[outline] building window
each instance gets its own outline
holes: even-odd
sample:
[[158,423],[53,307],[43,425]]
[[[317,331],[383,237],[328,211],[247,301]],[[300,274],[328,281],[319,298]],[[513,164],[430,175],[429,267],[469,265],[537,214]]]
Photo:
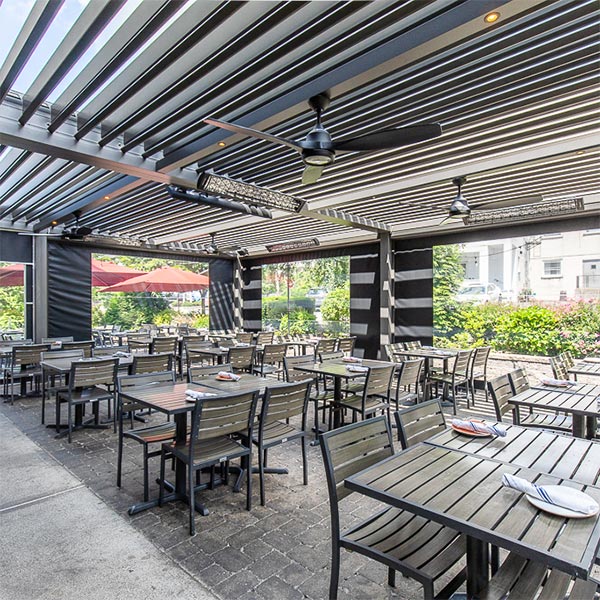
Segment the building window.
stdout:
[[544,261],[544,277],[559,277],[562,275],[561,268],[561,260],[554,260],[552,261]]

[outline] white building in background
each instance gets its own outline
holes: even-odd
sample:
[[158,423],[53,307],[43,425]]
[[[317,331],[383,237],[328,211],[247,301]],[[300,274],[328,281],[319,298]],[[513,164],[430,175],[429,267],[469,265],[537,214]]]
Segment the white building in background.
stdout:
[[482,285],[495,284],[502,290],[502,298],[515,301],[519,294],[530,289],[535,299],[552,302],[576,298],[600,298],[600,229],[586,231],[568,232],[464,244],[462,254],[465,271],[465,285],[478,283]]

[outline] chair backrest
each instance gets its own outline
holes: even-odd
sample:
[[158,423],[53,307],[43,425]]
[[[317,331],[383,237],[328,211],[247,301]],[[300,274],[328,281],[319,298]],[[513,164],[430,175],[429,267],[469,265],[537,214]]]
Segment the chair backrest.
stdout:
[[363,395],[364,396],[363,400],[369,396],[375,395],[389,397],[392,380],[396,368],[395,365],[390,365],[383,367],[375,367],[369,368],[366,378]]
[[531,388],[527,376],[526,371],[522,368],[518,368],[509,373],[508,372],[508,376],[512,391],[513,395],[516,395]]
[[162,352],[164,353],[144,354],[138,354],[134,355],[133,362],[131,369],[131,374],[137,374],[157,372],[170,371],[172,370],[173,360],[173,354],[169,352]]
[[568,370],[570,368],[574,365],[575,361],[571,351],[566,351],[562,353],[563,361]]
[[560,355],[555,357],[550,357],[550,363],[553,375],[553,377],[557,379],[568,380],[569,378],[568,368],[565,364],[561,356]]
[[473,373],[486,373],[489,356],[492,347],[486,346],[488,347],[479,347],[474,350],[472,356],[472,361],[471,368]]
[[283,360],[287,351],[287,346],[284,344],[266,344],[263,349],[262,356],[262,365],[279,365]]
[[262,437],[265,426],[271,423],[292,418],[298,415],[302,415],[302,430],[306,430],[307,403],[308,404],[310,386],[312,382],[309,380],[305,380],[275,387],[270,387],[266,389],[262,404],[259,431],[259,439]]
[[503,416],[513,410],[508,400],[514,396],[513,391],[509,380],[508,375],[502,375],[488,382],[488,388],[493,401],[496,414],[496,418],[499,422],[503,421]]
[[322,353],[327,353],[336,351],[338,342],[337,338],[323,338],[319,340],[315,349],[315,354],[318,355]]
[[33,345],[15,346],[12,347],[12,362],[11,362],[13,369],[17,367],[23,367],[29,365],[38,365],[41,361],[41,353],[51,351],[51,344],[31,344]]
[[203,378],[216,375],[221,371],[231,372],[232,368],[231,364],[222,364],[218,365],[193,365],[188,368],[188,382],[193,383],[200,383]]
[[255,349],[254,345],[249,347],[235,347],[229,348],[227,356],[227,363],[231,363],[233,370],[251,370],[254,358]]
[[274,339],[274,332],[264,331],[262,331],[257,334],[257,344],[259,345],[272,344]]
[[423,359],[412,359],[401,362],[398,368],[401,371],[397,383],[398,387],[409,387],[413,385],[418,386],[420,382],[420,376],[425,360]]
[[422,344],[420,340],[414,340],[412,341],[408,341],[404,342],[404,347],[406,350],[417,349],[421,348]]
[[63,358],[72,358],[76,359],[80,358],[84,358],[84,353],[83,349],[72,349],[74,350],[51,351],[45,351],[41,352],[41,360]]
[[403,449],[405,449],[431,437],[447,428],[445,419],[439,399],[435,399],[426,402],[420,403],[394,413],[395,418],[398,430],[399,439]]
[[41,341],[43,343],[67,342],[73,342],[75,337],[71,336],[63,336],[61,337],[57,337],[45,338],[43,337]]
[[115,345],[117,346],[93,347],[93,357],[109,356],[113,356],[114,353],[119,352],[126,352],[130,351],[127,345]]
[[456,355],[453,367],[453,374],[467,377],[466,376],[469,368],[469,364],[472,352],[472,350],[465,350],[463,351],[459,351]]
[[394,353],[400,350],[404,350],[404,346],[403,343],[393,343],[384,345],[384,350],[386,358],[389,362],[401,362],[405,361],[408,357],[401,355],[397,355]]
[[237,342],[249,344],[252,343],[254,335],[252,332],[239,332],[237,333],[236,334],[236,338],[235,338]]
[[171,384],[175,383],[175,371],[163,371],[144,374],[130,375],[118,377],[117,382],[117,389],[119,396],[119,401],[121,409],[121,414],[133,410],[137,410],[141,405],[122,397],[120,393],[136,388],[142,388],[151,386],[155,386],[163,384]]
[[310,373],[294,369],[296,366],[305,365],[314,365],[314,355],[300,355],[298,356],[285,356],[283,360],[286,381],[291,382],[295,382],[310,379],[314,379],[314,375]]
[[102,385],[116,385],[118,366],[118,358],[108,358],[106,359],[92,359],[80,361],[75,361],[71,365],[69,384],[69,389],[84,388]]
[[338,339],[338,350],[346,354],[346,355],[350,355],[353,353],[356,341],[355,335],[350,337],[344,337]]
[[177,354],[178,344],[178,338],[175,336],[171,337],[155,337],[151,344],[151,353],[168,353]]
[[236,340],[228,338],[225,339],[217,338],[217,345],[221,347],[234,347],[236,344]]
[[325,432],[319,437],[327,479],[332,521],[332,533],[334,537],[339,537],[339,525],[338,502],[353,492],[344,486],[345,479],[392,455],[394,450],[390,428],[387,419],[382,415]]
[[338,360],[344,357],[344,352],[335,350],[337,351],[327,352],[319,352],[318,357],[320,362],[324,362],[330,360],[334,360],[338,359]]
[[194,455],[194,451],[197,441],[243,432],[247,432],[250,438],[253,429],[254,419],[259,392],[258,391],[212,398],[202,398],[197,401],[193,412],[191,433],[189,447],[191,459]]
[[65,350],[82,349],[84,353],[84,358],[91,358],[94,345],[93,340],[85,340],[87,341],[65,342],[62,343],[62,349]]

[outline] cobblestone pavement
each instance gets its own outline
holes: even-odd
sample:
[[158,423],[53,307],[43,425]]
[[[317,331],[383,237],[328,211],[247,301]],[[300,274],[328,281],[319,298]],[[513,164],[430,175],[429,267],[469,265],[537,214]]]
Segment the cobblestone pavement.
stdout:
[[[322,599],[327,597],[330,559],[329,508],[324,472],[319,447],[309,447],[309,486],[302,485],[302,469],[299,443],[294,442],[272,449],[269,454],[269,465],[289,467],[289,475],[266,475],[266,506],[261,508],[258,497],[258,477],[255,478],[254,503],[251,512],[245,511],[245,491],[233,493],[231,487],[222,486],[197,494],[211,512],[207,517],[196,516],[197,536],[189,536],[187,506],[180,502],[168,504],[131,517],[126,513],[129,506],[142,500],[142,453],[139,444],[125,441],[122,489],[116,488],[116,459],[117,437],[110,429],[76,431],[71,445],[64,439],[55,439],[53,430],[40,425],[40,398],[31,397],[15,402],[14,406],[0,403],[0,410],[25,433],[57,459],[113,509],[188,572],[222,598],[242,600]],[[385,567],[356,554],[343,552],[339,598],[368,599],[400,598],[407,600],[422,599],[422,587],[408,578],[397,577],[397,588],[388,588]],[[345,527],[373,511],[375,504],[369,499],[353,494],[342,501],[340,507]],[[468,413],[493,417],[492,405],[479,392],[476,407]],[[151,459],[151,482],[158,476],[159,459]],[[164,416],[156,414],[151,417],[154,422],[164,421]],[[158,495],[158,485],[152,483],[151,496]],[[46,422],[54,421],[51,408]]]

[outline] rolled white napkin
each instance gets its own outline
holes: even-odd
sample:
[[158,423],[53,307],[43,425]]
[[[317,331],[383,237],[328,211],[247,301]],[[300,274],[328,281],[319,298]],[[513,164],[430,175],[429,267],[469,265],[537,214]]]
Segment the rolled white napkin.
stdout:
[[236,347],[248,347],[251,345],[248,343],[237,342],[236,345]]
[[576,383],[568,380],[549,378],[544,377],[540,379],[540,383],[547,386],[560,387],[568,387]]
[[585,359],[584,357],[584,362],[589,363],[600,363],[600,357],[586,357]]
[[369,371],[369,368],[367,367],[356,365],[347,365],[346,368],[347,371],[359,373],[365,373]]
[[232,372],[226,371],[219,371],[218,374],[219,377],[229,379],[233,381],[238,381],[241,377],[238,375]]
[[507,434],[506,430],[501,424],[489,424],[482,422],[468,420],[454,419],[453,418],[452,423],[453,426],[468,430],[471,430],[478,433],[483,433],[495,435],[501,437],[505,437]]
[[196,400],[209,397],[214,397],[218,395],[214,393],[205,392],[202,392],[194,390],[188,389],[185,393],[186,397]]
[[362,359],[357,357],[349,356],[345,357],[343,357],[342,361],[349,363],[355,363],[359,364],[362,363]]
[[131,356],[130,353],[122,351],[118,351],[113,354],[113,357],[129,357]]
[[224,351],[228,351],[229,349],[229,347],[223,346],[219,346],[219,350]]
[[505,473],[502,477],[502,484],[506,486],[548,503],[581,513],[585,515],[595,515],[598,511],[599,507],[596,501],[592,498],[582,493],[573,493],[578,491],[565,486],[552,486],[551,491],[546,487],[535,484],[521,478]]

